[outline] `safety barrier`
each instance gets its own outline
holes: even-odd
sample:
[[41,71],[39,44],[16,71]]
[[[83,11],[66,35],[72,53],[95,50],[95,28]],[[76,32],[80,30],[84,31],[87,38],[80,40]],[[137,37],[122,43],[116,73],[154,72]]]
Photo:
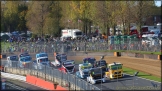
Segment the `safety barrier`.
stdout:
[[34,76],[28,75],[26,75],[26,81],[37,86],[45,88],[49,90],[54,90],[54,88],[55,90],[65,90],[65,91],[68,90],[64,88],[56,84],[57,85],[55,89],[55,86],[56,85],[51,82],[46,81],[43,79],[38,78]]
[[[32,64],[27,64],[25,68],[22,68],[18,67],[17,63],[13,62],[15,63],[13,63],[7,67],[5,67],[4,71],[10,73],[22,75],[26,75],[26,76],[30,75],[31,76],[36,76],[34,77],[28,78],[27,77],[28,82],[38,85],[42,87],[43,85],[40,83],[47,83],[42,80],[33,80],[37,78],[34,78],[36,77],[42,79],[44,79],[46,81],[52,82],[53,84],[58,83],[58,86],[65,87],[66,89],[66,87],[72,90],[100,90],[99,88],[94,85],[93,85],[82,79],[79,79],[75,74],[71,74],[65,73],[62,72],[57,69],[47,66],[43,66],[42,64],[42,69],[35,69],[33,65],[32,67]],[[48,87],[51,89],[52,89],[52,87]],[[39,82],[39,83],[36,82],[40,81]],[[47,84],[49,84],[48,82]],[[51,84],[50,86],[52,86]],[[32,80],[29,80],[30,79]]]

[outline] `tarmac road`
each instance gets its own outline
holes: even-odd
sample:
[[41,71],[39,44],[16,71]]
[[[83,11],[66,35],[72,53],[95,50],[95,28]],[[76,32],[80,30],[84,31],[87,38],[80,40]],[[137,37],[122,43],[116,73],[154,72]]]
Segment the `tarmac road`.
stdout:
[[[6,79],[6,83],[10,86],[12,86],[13,89],[24,90],[28,90],[26,91],[33,90],[46,90],[46,89],[36,86],[33,85],[22,81],[16,80],[5,78]],[[3,78],[4,78],[4,77],[3,76]],[[7,89],[6,88],[6,90],[7,90]]]

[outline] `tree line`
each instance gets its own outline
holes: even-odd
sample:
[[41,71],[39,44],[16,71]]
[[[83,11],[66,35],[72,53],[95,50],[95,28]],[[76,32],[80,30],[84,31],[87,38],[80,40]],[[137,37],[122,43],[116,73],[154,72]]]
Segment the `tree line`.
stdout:
[[[82,0],[84,1],[2,1],[1,4],[1,31],[4,32],[11,32],[16,30],[20,31],[24,31],[31,30],[33,33],[41,35],[48,34],[56,36],[60,36],[61,30],[61,29],[66,28],[77,28],[81,30],[86,34],[91,32],[98,28],[103,32],[106,33],[109,31],[109,28],[113,28],[120,23],[123,27],[124,26],[122,30],[125,34],[129,32],[129,29],[130,23],[135,23],[137,24],[137,28],[140,33],[140,28],[144,23],[143,19],[145,19],[155,12],[155,9],[159,8],[154,5],[154,0],[144,1],[143,0],[137,1],[86,1]],[[160,12],[161,11],[156,11],[156,12]]]

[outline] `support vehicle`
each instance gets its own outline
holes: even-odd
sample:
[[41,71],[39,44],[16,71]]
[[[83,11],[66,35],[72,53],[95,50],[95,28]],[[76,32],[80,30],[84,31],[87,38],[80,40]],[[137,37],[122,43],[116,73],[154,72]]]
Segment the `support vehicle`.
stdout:
[[45,57],[41,57],[35,58],[37,59],[33,61],[33,65],[34,69],[43,69],[43,66],[50,66],[50,61],[49,61],[47,56],[43,56]]
[[77,29],[64,29],[63,28],[62,33],[61,39],[62,41],[68,37],[70,37],[74,39],[76,39],[81,38],[83,34],[81,30]]
[[91,63],[82,63],[84,64],[79,64],[79,71],[76,72],[76,76],[83,79],[83,78],[87,78],[88,74],[89,71],[92,67]]
[[95,61],[96,63],[96,59],[93,57],[87,57],[83,59],[83,64],[86,63],[90,63],[92,66],[93,68],[94,66]]
[[51,66],[57,66],[55,67],[61,66],[62,62],[63,62],[67,60],[67,56],[68,55],[64,54],[55,53],[54,57],[55,59],[52,63],[51,61]]
[[120,78],[124,76],[123,73],[123,69],[122,68],[123,64],[114,62],[115,63],[108,64],[108,69],[106,73],[105,71],[105,77],[108,78],[112,79],[116,78]]
[[96,84],[98,82],[103,82],[104,84],[105,80],[105,76],[104,78],[105,73],[103,73],[101,68],[91,68],[89,71],[87,79],[87,82],[90,82],[92,84]]
[[74,60],[68,60],[63,62],[61,68],[60,66],[59,70],[65,73],[70,73],[71,74],[75,72],[75,64]]

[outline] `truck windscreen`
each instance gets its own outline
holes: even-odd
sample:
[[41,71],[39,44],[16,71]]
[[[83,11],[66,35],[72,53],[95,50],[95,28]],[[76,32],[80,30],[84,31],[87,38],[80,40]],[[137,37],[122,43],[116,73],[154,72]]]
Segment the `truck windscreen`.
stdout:
[[82,35],[82,32],[75,32],[75,35]]
[[112,65],[110,69],[113,70],[122,69],[122,65]]

